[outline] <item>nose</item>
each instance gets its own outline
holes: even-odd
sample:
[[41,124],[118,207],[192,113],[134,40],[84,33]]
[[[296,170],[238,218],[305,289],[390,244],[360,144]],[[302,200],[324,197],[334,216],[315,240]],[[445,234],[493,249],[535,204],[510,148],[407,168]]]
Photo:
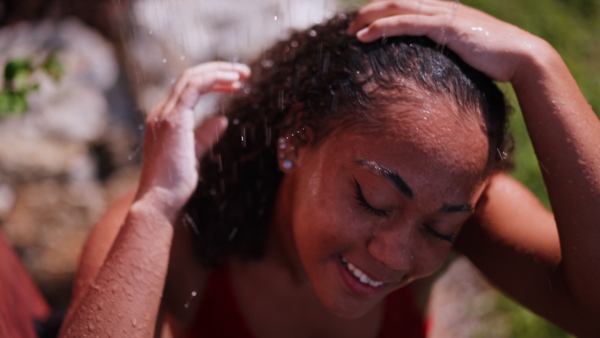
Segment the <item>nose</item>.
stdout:
[[412,269],[414,262],[413,242],[415,241],[414,233],[416,230],[411,225],[405,224],[406,225],[394,227],[393,229],[384,229],[376,232],[369,239],[367,243],[367,250],[371,255],[390,269],[398,271],[408,272]]

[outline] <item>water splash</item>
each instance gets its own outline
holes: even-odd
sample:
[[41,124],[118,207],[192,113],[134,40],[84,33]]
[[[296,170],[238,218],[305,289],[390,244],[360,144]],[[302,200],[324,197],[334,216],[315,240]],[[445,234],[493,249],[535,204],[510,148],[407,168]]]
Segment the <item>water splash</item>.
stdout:
[[383,31],[381,41],[382,45],[385,45],[387,43],[388,37],[388,27],[386,24],[383,28]]
[[141,151],[141,145],[140,147],[139,145],[135,147],[128,156],[128,160],[131,161],[135,158],[137,157],[137,156]]

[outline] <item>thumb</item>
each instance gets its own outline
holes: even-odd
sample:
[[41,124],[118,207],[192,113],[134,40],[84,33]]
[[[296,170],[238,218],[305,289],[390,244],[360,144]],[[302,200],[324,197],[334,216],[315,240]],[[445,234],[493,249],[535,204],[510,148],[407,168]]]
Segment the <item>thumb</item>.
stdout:
[[195,130],[195,149],[196,157],[200,160],[219,140],[219,139],[223,134],[227,127],[228,123],[227,118],[221,115],[215,115],[208,118]]

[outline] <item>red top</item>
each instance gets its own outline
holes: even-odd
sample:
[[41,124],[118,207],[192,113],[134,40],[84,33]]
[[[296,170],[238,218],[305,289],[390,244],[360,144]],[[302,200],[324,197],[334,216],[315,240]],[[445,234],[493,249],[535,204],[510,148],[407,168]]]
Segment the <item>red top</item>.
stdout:
[[[194,324],[186,337],[191,338],[254,338],[240,312],[237,302],[234,296],[229,275],[226,269],[217,269],[212,271],[209,276],[201,303]],[[385,311],[379,338],[420,338],[425,336],[423,321],[412,294],[408,288],[402,288],[389,295],[386,299]]]
[[31,338],[38,337],[34,324],[34,320],[44,321],[50,314],[50,309],[42,295],[22,264],[16,253],[0,233],[0,337],[12,337]]

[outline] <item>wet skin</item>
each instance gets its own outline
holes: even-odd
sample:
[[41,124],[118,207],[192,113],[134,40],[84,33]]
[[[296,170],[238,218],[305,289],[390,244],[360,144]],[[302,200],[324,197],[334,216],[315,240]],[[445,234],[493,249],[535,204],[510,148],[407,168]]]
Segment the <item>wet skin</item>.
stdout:
[[[294,168],[286,171],[275,212],[280,240],[296,249],[283,253],[291,257],[288,261],[298,263],[306,274],[321,302],[336,315],[346,318],[360,317],[376,306],[386,295],[416,279],[431,275],[446,258],[463,223],[472,213],[474,206],[483,190],[487,157],[487,138],[476,119],[458,124],[457,114],[465,114],[442,104],[427,107],[423,104],[416,104],[407,109],[381,112],[387,116],[388,124],[375,129],[360,124],[335,132],[317,147],[306,146],[298,150]],[[371,285],[360,282],[350,270],[357,268],[366,275]]]

